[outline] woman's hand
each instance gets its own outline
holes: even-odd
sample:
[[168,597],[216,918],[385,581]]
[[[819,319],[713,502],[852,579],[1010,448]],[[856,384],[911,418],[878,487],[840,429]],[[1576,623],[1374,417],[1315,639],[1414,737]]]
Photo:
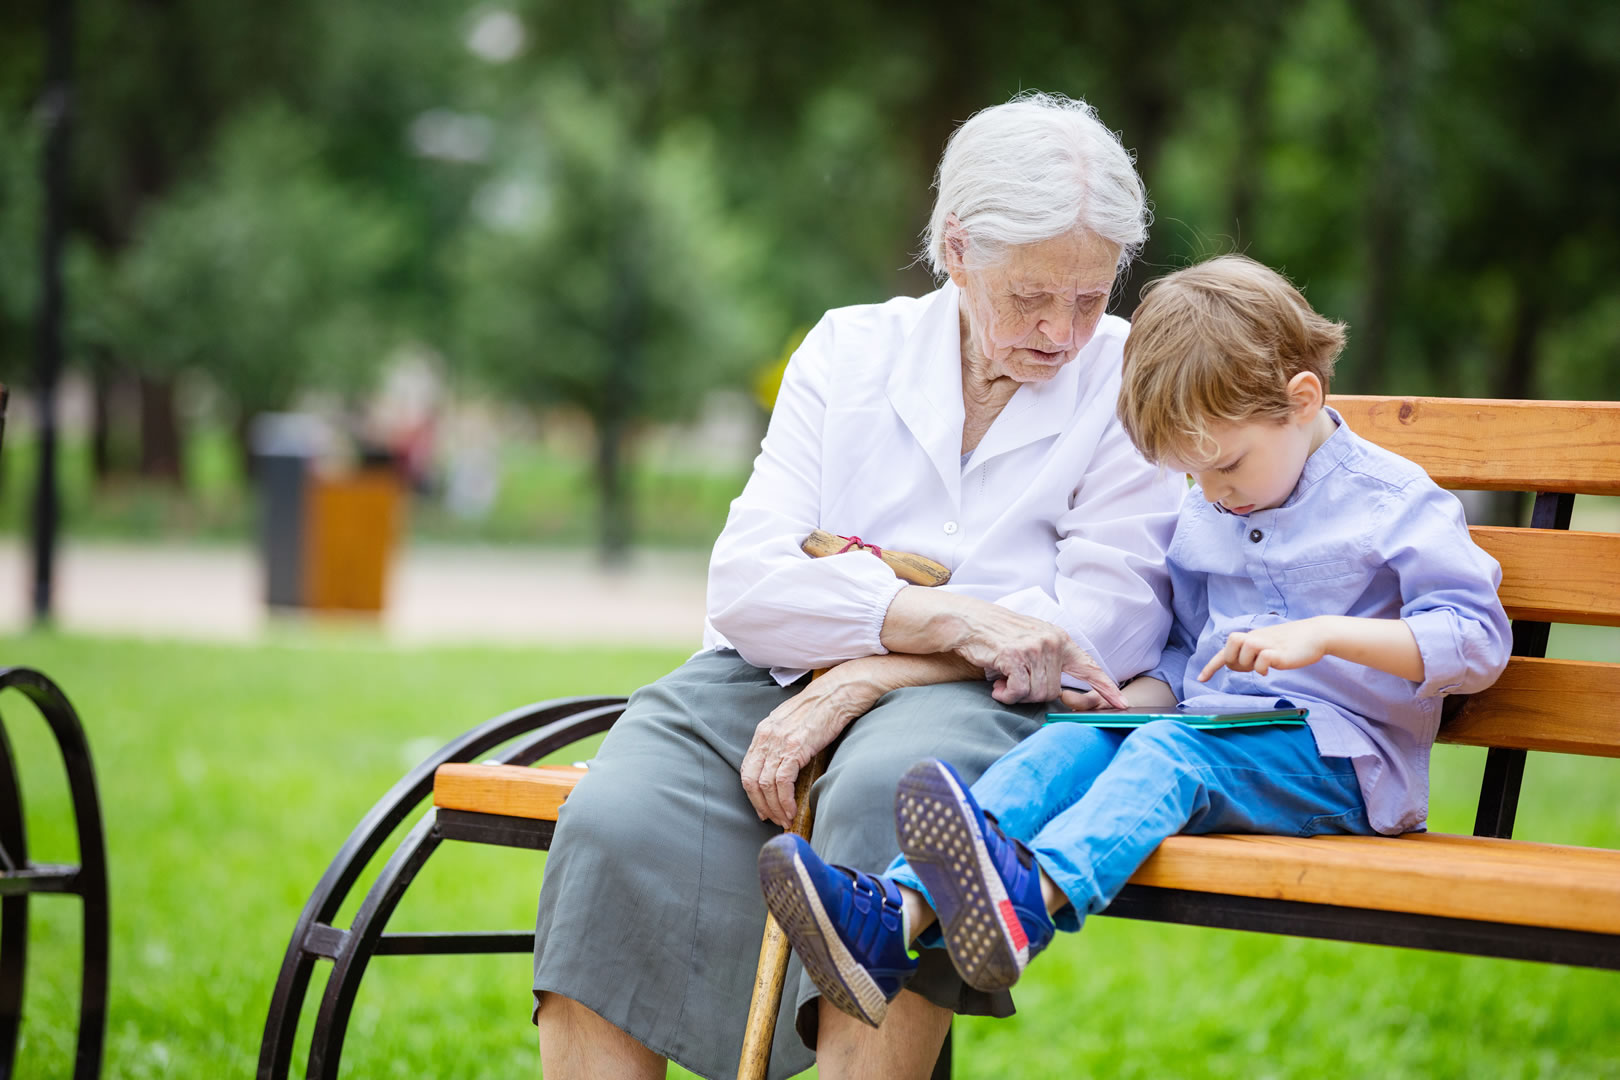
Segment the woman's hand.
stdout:
[[760,721],[739,769],[745,791],[759,818],[789,828],[796,812],[795,783],[800,771],[850,724],[873,706],[887,689],[869,677],[871,665],[865,660],[855,660],[833,667]]
[[1111,708],[1126,706],[1116,684],[1101,666],[1062,629],[1042,619],[1024,615],[977,598],[918,588],[905,588],[896,595],[883,625],[882,642],[893,651],[922,653],[952,652],[979,668],[1000,673],[992,692],[1000,703],[1041,702],[1057,699],[1062,689],[1061,676],[1064,672],[1088,683]]

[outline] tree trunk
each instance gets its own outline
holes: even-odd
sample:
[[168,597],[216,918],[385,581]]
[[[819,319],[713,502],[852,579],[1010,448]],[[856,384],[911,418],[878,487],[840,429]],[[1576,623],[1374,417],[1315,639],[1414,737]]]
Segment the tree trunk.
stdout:
[[[1229,214],[1237,250],[1247,250],[1256,238],[1255,215],[1263,178],[1263,155],[1270,141],[1271,124],[1268,98],[1273,68],[1271,63],[1257,62],[1248,65],[1239,82],[1235,104],[1240,126],[1238,147],[1229,197]],[[1246,47],[1247,55],[1255,57],[1273,56],[1282,34],[1284,11],[1279,7],[1264,7],[1252,13],[1254,21]]]
[[[1127,147],[1135,152],[1136,168],[1147,189],[1149,201],[1153,198],[1158,163],[1171,120],[1174,104],[1163,88],[1145,77],[1139,86],[1132,87],[1124,99],[1132,103],[1122,125]],[[1122,285],[1112,309],[1114,314],[1127,319],[1131,318],[1140,302],[1142,288],[1149,282],[1175,269],[1169,260],[1176,244],[1166,225],[1162,223],[1149,229],[1147,240],[1137,260],[1121,274]]]
[[92,423],[90,441],[90,452],[93,478],[97,487],[105,484],[112,471],[111,437],[112,417],[112,380],[105,361],[105,357],[99,357],[92,364]]
[[233,440],[236,448],[240,473],[244,483],[251,487],[255,482],[254,459],[252,441],[252,426],[256,413],[244,407],[239,407],[232,428]]
[[[1535,364],[1544,317],[1541,303],[1529,290],[1521,287],[1516,293],[1513,323],[1492,396],[1507,399],[1524,399],[1532,396]],[[1517,526],[1528,521],[1529,495],[1519,492],[1494,492],[1489,502],[1488,520],[1477,524]]]
[[629,495],[623,451],[626,426],[624,409],[617,403],[609,403],[603,414],[596,417],[597,449],[595,475],[598,498],[598,553],[602,564],[609,569],[621,569],[627,564],[633,528],[633,515]]
[[139,472],[143,477],[167,481],[178,487],[183,485],[180,426],[175,401],[176,393],[174,380],[141,376],[138,381],[140,405],[140,445]]
[[637,415],[636,378],[646,345],[646,269],[638,262],[638,252],[629,246],[639,231],[634,227],[636,190],[632,183],[624,188],[627,207],[616,274],[618,303],[611,342],[604,347],[608,360],[593,413],[597,437],[596,477],[599,503],[598,552],[603,565],[616,570],[627,565],[634,524],[624,453],[630,420]]
[[1521,286],[1517,291],[1512,327],[1503,363],[1499,370],[1495,397],[1517,399],[1532,397],[1539,338],[1544,318],[1542,305],[1529,289]]

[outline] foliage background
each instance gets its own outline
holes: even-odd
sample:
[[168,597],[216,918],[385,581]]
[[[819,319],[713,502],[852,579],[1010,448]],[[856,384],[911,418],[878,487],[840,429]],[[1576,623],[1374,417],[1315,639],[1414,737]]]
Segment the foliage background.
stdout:
[[[158,0],[80,7],[70,266],[71,361],[93,380],[96,408],[86,452],[95,489],[120,488],[133,475],[174,486],[194,483],[188,440],[218,430],[243,441],[250,416],[318,390],[357,408],[398,349],[431,355],[453,393],[585,417],[595,448],[579,455],[581,490],[599,501],[593,531],[609,549],[660,536],[628,479],[650,423],[691,417],[714,387],[750,388],[790,339],[828,308],[931,287],[913,257],[943,139],[970,112],[1032,86],[1088,99],[1135,153],[1157,208],[1157,227],[1114,305],[1128,315],[1145,280],[1206,254],[1237,249],[1289,271],[1319,307],[1353,326],[1338,389],[1496,396],[1613,397],[1620,392],[1620,141],[1620,7],[1597,0],[1442,3],[1426,0],[1036,5],[1011,14],[980,3],[751,5],[728,0],[652,0],[614,5],[290,0],[274,6]],[[28,385],[37,269],[42,0],[0,12],[0,381]],[[199,378],[216,392],[202,410],[176,406],[176,387]]]

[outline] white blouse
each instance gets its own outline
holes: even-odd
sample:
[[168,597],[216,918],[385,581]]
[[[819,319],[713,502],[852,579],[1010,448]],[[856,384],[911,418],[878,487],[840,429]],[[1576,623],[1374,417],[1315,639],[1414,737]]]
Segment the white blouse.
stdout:
[[1087,346],[1048,382],[1022,384],[965,461],[960,451],[964,423],[957,287],[950,283],[929,295],[828,311],[789,362],[752,477],[732,506],[710,562],[704,648],[735,648],[747,662],[770,669],[783,685],[811,669],[886,651],[879,635],[889,605],[904,583],[868,551],[811,560],[798,545],[815,528],[935,559],[952,570],[949,588],[1060,625],[1120,682],[1154,665],[1171,625],[1164,555],[1186,487],[1184,477],[1151,467],[1135,451],[1114,414],[1127,321],[1105,315]]

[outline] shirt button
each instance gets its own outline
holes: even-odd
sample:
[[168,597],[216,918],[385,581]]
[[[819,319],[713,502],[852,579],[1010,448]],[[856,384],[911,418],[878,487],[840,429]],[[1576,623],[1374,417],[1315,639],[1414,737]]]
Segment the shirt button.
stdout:
[[943,532],[947,535],[953,535],[957,533],[959,527],[957,522],[953,521],[948,521],[943,524]]
[[1251,542],[1258,543],[1263,539],[1264,533],[1259,529],[1254,529],[1249,532],[1248,537],[1251,541]]

